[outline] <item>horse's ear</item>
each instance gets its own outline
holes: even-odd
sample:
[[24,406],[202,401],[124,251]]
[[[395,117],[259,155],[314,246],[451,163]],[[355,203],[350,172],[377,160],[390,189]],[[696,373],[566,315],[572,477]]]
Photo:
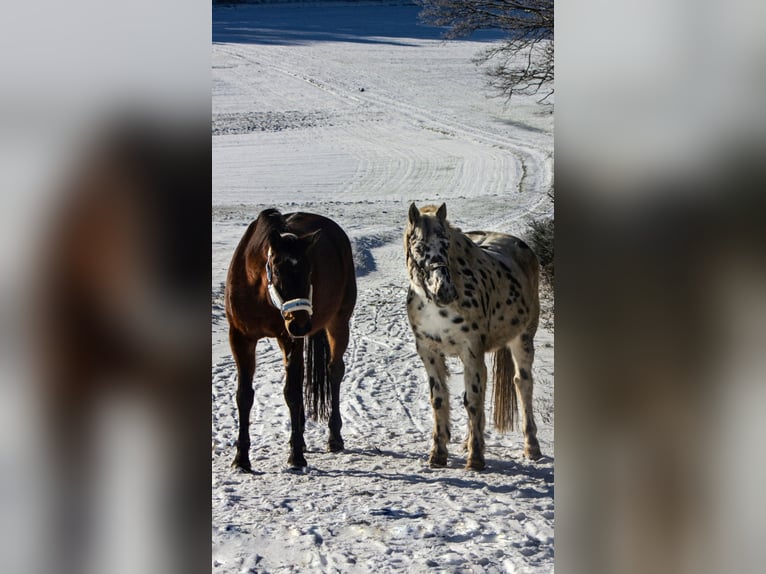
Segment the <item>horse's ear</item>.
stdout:
[[413,226],[417,224],[421,217],[419,209],[416,206],[414,202],[410,206],[408,214],[409,223]]
[[446,221],[447,213],[446,203],[442,203],[440,207],[438,209],[436,214],[439,220],[443,222]]
[[306,247],[307,251],[308,251],[314,248],[322,234],[322,229],[317,230],[302,237],[302,238],[306,243]]

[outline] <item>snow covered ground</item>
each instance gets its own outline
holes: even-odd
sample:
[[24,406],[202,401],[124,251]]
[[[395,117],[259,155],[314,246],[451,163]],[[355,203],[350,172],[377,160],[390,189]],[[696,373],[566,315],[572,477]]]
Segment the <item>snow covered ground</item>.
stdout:
[[[462,366],[451,360],[453,441],[448,469],[427,467],[432,417],[424,375],[406,319],[404,303],[407,285],[401,239],[409,203],[447,203],[450,221],[465,230],[489,229],[522,234],[529,217],[553,210],[547,193],[552,183],[552,107],[533,98],[517,98],[509,105],[487,94],[481,72],[470,62],[486,41],[440,41],[439,30],[417,25],[417,8],[399,3],[268,4],[213,8],[213,179],[212,390],[213,572],[389,572],[400,571],[501,572],[552,572],[554,554],[553,331],[542,326],[536,338],[535,403],[541,448],[546,457],[534,464],[522,458],[522,434],[487,432],[487,469],[481,472],[464,471],[465,455],[459,450],[467,420],[461,402]],[[306,431],[308,470],[301,474],[286,472],[289,414],[282,395],[282,359],[275,341],[262,340],[257,349],[256,396],[251,422],[253,475],[231,470],[236,434],[236,373],[228,345],[222,286],[232,252],[249,222],[270,205],[286,211],[315,211],[335,219],[349,234],[355,251],[359,293],[341,393],[345,453],[326,454],[327,429],[309,421]]]

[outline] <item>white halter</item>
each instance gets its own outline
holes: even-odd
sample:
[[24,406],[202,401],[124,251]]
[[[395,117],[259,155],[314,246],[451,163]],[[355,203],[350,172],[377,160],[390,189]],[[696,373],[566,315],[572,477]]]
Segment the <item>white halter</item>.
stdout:
[[267,254],[266,270],[268,286],[268,291],[273,305],[284,315],[291,312],[300,311],[307,311],[311,317],[313,313],[312,303],[313,295],[313,284],[311,284],[308,298],[297,298],[285,302],[272,281],[272,275],[271,264],[272,252],[270,247]]

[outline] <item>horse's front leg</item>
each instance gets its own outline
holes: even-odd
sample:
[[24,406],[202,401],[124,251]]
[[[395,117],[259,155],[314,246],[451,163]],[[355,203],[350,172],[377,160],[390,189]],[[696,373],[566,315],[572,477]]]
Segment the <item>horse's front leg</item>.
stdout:
[[468,457],[466,465],[466,469],[482,470],[485,466],[484,452],[485,448],[484,434],[485,430],[485,411],[484,407],[487,375],[484,359],[484,352],[468,345],[460,357],[464,365],[464,382],[465,388],[464,403],[468,416],[468,435],[467,439]]
[[424,364],[428,378],[430,398],[434,416],[433,443],[429,458],[429,464],[433,467],[443,467],[447,465],[448,453],[447,445],[451,437],[450,427],[449,396],[447,384],[448,373],[444,354],[422,345],[418,341],[417,350]]
[[330,378],[331,392],[331,410],[329,422],[329,430],[328,451],[333,452],[340,452],[344,450],[344,442],[341,435],[342,423],[340,411],[340,384],[345,372],[345,365],[343,357],[349,342],[349,332],[348,319],[335,322],[328,328],[327,334],[329,349],[329,365],[328,370]]
[[278,339],[284,355],[286,374],[286,380],[284,390],[284,396],[290,411],[291,422],[290,453],[288,460],[288,465],[295,468],[307,467],[307,463],[303,454],[305,446],[303,437],[305,424],[305,414],[303,402],[304,356],[304,339]]
[[229,335],[230,343],[238,374],[236,399],[239,418],[239,430],[236,456],[231,466],[247,471],[251,471],[251,465],[249,457],[250,440],[249,433],[249,424],[251,408],[254,400],[253,379],[256,363],[255,352],[257,339],[251,339],[236,329],[230,328]]

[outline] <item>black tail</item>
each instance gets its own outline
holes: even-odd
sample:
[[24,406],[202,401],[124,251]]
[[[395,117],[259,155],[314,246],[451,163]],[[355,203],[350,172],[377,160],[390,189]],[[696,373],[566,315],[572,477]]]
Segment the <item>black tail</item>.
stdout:
[[304,402],[309,418],[316,421],[326,421],[329,417],[331,398],[329,383],[328,363],[329,359],[329,346],[325,330],[323,329],[309,337],[306,352],[306,381],[304,389]]
[[510,350],[505,347],[494,353],[494,394],[493,417],[494,426],[498,431],[503,432],[514,430],[517,413],[517,397],[514,383],[515,367]]

